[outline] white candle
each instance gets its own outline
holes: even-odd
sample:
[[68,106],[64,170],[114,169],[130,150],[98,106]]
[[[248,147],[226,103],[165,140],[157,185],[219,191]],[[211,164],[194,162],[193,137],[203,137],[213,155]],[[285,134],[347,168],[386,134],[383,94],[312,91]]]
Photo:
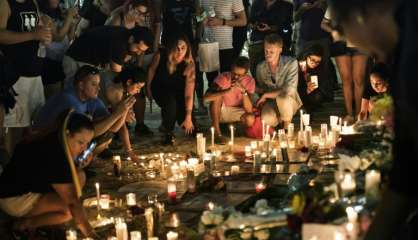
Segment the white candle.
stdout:
[[248,145],[246,145],[245,148],[245,156],[246,158],[250,158],[252,155],[252,147]]
[[294,124],[292,123],[291,122],[288,126],[288,132],[287,134],[288,138],[293,138],[294,134]]
[[176,201],[176,183],[174,182],[169,182],[167,185],[167,190],[169,199],[172,201]]
[[346,238],[343,233],[339,232],[335,232],[334,235],[334,240],[345,240]]
[[303,110],[300,110],[300,129],[298,130],[303,131]]
[[233,146],[234,142],[234,129],[233,125],[230,125],[230,138]]
[[76,230],[72,229],[68,230],[66,232],[66,240],[77,240],[77,234]]
[[380,181],[381,181],[381,175],[379,171],[375,170],[370,170],[366,172],[365,186],[365,190],[366,194],[370,195],[374,195],[374,196],[378,194]]
[[269,132],[270,129],[270,127],[268,124],[266,127],[265,135],[270,134],[270,130]]
[[177,240],[178,238],[178,233],[173,231],[170,231],[166,234],[167,240]]
[[128,240],[128,233],[127,226],[125,222],[115,223],[116,234],[117,240]]
[[234,165],[232,166],[231,167],[231,175],[235,175],[239,174],[240,168],[238,165]]
[[95,183],[96,191],[97,207],[98,212],[100,209],[100,184],[97,182]]
[[251,141],[250,143],[252,150],[256,150],[258,148],[258,144],[257,141]]
[[214,127],[211,127],[211,145],[213,149],[214,147],[214,137],[215,131]]
[[154,226],[153,209],[151,208],[146,208],[145,211],[144,216],[145,214],[146,223],[147,235],[148,239],[154,236]]
[[260,168],[260,173],[270,173],[270,165],[264,164],[262,164]]
[[137,204],[136,199],[136,194],[134,193],[129,193],[125,195],[127,196],[126,197],[127,205],[130,206],[135,206]]
[[347,172],[343,174],[343,178],[340,185],[343,193],[349,193],[354,192],[356,187],[356,183],[354,178],[352,174],[353,173]]
[[130,235],[131,240],[141,240],[142,236],[141,237],[141,232],[139,231],[132,231],[131,230]]
[[302,118],[303,120],[304,125],[305,127],[310,125],[310,114],[303,114]]
[[338,116],[330,116],[330,123],[331,129],[332,129],[338,126],[338,122],[339,118]]
[[351,207],[347,207],[346,210],[347,217],[349,221],[350,222],[355,223],[353,222],[357,222],[358,216],[358,215],[354,208],[350,206]]
[[101,210],[102,209],[109,209],[110,207],[110,195],[106,194],[102,194],[101,196],[100,194],[100,202],[99,202]]

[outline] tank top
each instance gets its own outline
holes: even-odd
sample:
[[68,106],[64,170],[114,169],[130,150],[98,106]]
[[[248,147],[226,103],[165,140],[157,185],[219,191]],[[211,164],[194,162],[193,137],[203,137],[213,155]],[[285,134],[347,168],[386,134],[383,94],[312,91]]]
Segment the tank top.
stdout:
[[[38,76],[41,74],[42,66],[42,59],[37,56],[37,53],[39,45],[39,41],[28,41],[9,45],[1,45],[1,49],[5,55],[12,63],[19,75],[29,77]],[[7,0],[10,6],[11,14],[8,20],[6,29],[10,31],[19,32],[29,32],[34,31],[39,22],[39,18],[36,5],[34,4],[33,0],[26,0],[22,3],[16,2],[16,0]]]
[[158,86],[158,88],[163,88],[160,90],[167,91],[174,90],[177,92],[184,92],[185,86],[185,81],[186,77],[184,75],[184,71],[186,67],[186,63],[184,61],[177,65],[176,70],[171,74],[169,73],[167,65],[168,59],[168,53],[166,49],[160,49],[160,59],[155,76],[152,84],[155,86]]

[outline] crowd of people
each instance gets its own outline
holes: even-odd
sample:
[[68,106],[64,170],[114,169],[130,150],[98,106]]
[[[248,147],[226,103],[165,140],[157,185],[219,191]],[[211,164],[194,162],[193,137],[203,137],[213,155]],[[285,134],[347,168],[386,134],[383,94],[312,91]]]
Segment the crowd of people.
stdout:
[[[153,135],[152,131],[144,124],[146,101],[155,101],[161,109],[161,125],[159,129],[164,135],[162,144],[173,144],[175,140],[174,131],[176,123],[190,136],[199,131],[198,114],[209,115],[215,131],[215,143],[226,144],[220,127],[222,123],[239,122],[244,127],[247,137],[262,138],[261,120],[273,128],[286,128],[300,108],[308,112],[316,112],[326,102],[332,102],[341,78],[346,113],[345,120],[350,123],[367,118],[373,106],[374,96],[390,92],[391,72],[379,52],[356,37],[358,33],[349,34],[342,29],[354,31],[350,21],[368,21],[364,18],[354,18],[338,9],[346,5],[336,0],[329,4],[324,0],[238,0],[224,1],[202,0],[127,0],[123,2],[115,0],[97,0],[80,2],[52,0],[0,0],[0,104],[1,144],[11,158],[0,178],[0,209],[19,219],[13,227],[20,231],[74,219],[85,236],[95,236],[71,187],[74,182],[69,170],[64,149],[69,148],[70,157],[75,159],[94,141],[96,145],[93,156],[104,153],[117,133],[126,155],[136,160],[127,123],[136,123],[134,132],[139,138]],[[218,42],[218,70],[207,72],[201,72],[202,63],[212,60],[199,56],[200,42]],[[28,152],[35,158],[43,158],[54,171],[44,171],[33,161],[30,166],[40,171],[26,171]],[[73,109],[68,124],[63,124],[63,114]],[[65,132],[64,141],[58,137],[61,129]],[[248,58],[242,51],[245,45],[248,50]],[[20,183],[12,188],[10,182]],[[85,179],[80,168],[80,179]],[[205,92],[205,79],[208,87]]]

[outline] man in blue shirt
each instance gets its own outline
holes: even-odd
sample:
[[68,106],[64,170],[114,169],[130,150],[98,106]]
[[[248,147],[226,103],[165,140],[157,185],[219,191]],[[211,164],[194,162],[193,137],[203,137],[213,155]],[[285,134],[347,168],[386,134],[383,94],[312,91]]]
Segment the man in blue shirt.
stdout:
[[111,133],[115,133],[118,132],[125,122],[129,111],[135,102],[135,97],[129,97],[124,100],[116,107],[112,113],[107,110],[103,102],[97,97],[100,89],[100,77],[98,69],[88,65],[84,65],[77,72],[74,79],[74,89],[70,89],[51,97],[41,109],[35,122],[35,127],[44,128],[53,124],[60,114],[69,108],[73,108],[76,112],[85,114],[91,117],[94,123],[95,131],[95,137],[98,142],[98,144],[103,146],[95,149],[97,154],[98,150],[106,148],[111,139]]

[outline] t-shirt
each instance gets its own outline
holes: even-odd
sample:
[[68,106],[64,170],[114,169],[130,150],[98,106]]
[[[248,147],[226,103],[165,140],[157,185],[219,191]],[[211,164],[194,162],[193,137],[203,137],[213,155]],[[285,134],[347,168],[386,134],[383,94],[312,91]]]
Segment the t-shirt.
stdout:
[[[262,124],[261,116],[256,114],[254,123],[252,127],[248,127],[244,129],[246,137],[251,138],[258,139],[262,139],[263,135]],[[274,129],[270,127],[269,129],[269,133],[271,137],[273,135]]]
[[[218,18],[227,20],[231,20],[235,18],[235,14],[239,12],[244,11],[244,8],[242,0],[202,0],[201,5],[204,10],[207,11],[211,8],[215,9],[216,17]],[[204,27],[205,34],[204,38],[208,38],[211,41],[215,41],[219,43],[219,49],[223,50],[224,49],[232,49],[233,47],[232,42],[233,44],[233,27],[227,26],[216,26],[214,27]]]
[[[38,57],[39,41],[34,41],[32,40],[14,44],[4,45],[0,45],[0,49],[11,63],[20,76],[31,77],[41,75],[42,65],[42,59]],[[14,0],[7,0],[11,11],[7,23],[6,29],[15,32],[30,32],[34,31],[39,22],[38,12],[33,0],[26,0],[21,3]]]
[[30,192],[43,194],[44,193],[54,192],[51,184],[59,184],[72,183],[72,176],[69,164],[61,141],[57,132],[53,132],[44,137],[31,142],[23,142],[17,145],[13,155],[10,161],[6,166],[3,173],[0,177],[0,198],[12,197],[22,195]]
[[[317,40],[330,37],[331,36],[320,27],[325,13],[325,9],[316,7],[311,9],[310,9],[303,13],[301,17],[301,22],[299,38],[305,41],[310,41]],[[294,10],[298,10],[303,3],[313,3],[319,0],[294,0]]]
[[47,126],[55,121],[60,114],[70,108],[74,108],[74,112],[85,114],[89,116],[94,120],[99,119],[106,117],[110,115],[103,102],[99,98],[95,98],[85,101],[81,101],[76,94],[74,90],[69,90],[55,95],[48,99],[44,106],[41,109],[35,121],[35,126],[39,127],[43,127]]
[[[243,95],[240,89],[236,88],[233,89],[233,90],[223,96],[223,102],[224,106],[231,107],[235,107],[242,106],[243,100]],[[215,80],[214,83],[216,83],[222,90],[230,88],[232,86],[231,77],[231,73],[229,72],[228,72],[220,74]],[[255,91],[255,80],[251,77],[247,75],[239,80],[239,81],[249,94],[253,94]]]
[[123,27],[115,26],[104,26],[102,27],[98,27],[87,32],[82,35],[73,42],[66,54],[75,60],[97,66],[103,66],[110,63],[111,61],[120,65],[124,64],[124,60],[128,53],[129,47],[128,39],[131,35],[129,30]]

